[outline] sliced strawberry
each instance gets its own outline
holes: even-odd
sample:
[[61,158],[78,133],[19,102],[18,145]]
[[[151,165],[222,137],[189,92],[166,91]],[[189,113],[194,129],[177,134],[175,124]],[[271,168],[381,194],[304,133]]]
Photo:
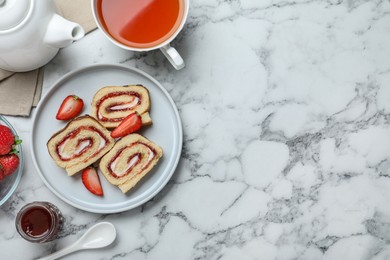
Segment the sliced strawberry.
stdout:
[[80,114],[83,108],[84,104],[83,100],[77,96],[75,95],[68,95],[63,101],[57,113],[56,118],[58,120],[69,120],[75,117]]
[[6,176],[10,175],[16,171],[19,165],[19,157],[15,154],[10,154],[8,155],[0,156],[0,173]]
[[142,125],[142,121],[141,116],[137,113],[139,112],[134,112],[123,119],[123,120],[111,133],[111,137],[116,138],[122,137],[134,132],[138,131],[141,127]]
[[12,149],[12,145],[13,145],[15,141],[15,137],[12,132],[11,129],[6,126],[2,125],[0,125],[0,155],[4,155],[9,153]]
[[86,167],[82,172],[82,181],[85,187],[92,193],[98,196],[103,196],[103,191],[101,185],[99,176],[95,168],[91,167]]

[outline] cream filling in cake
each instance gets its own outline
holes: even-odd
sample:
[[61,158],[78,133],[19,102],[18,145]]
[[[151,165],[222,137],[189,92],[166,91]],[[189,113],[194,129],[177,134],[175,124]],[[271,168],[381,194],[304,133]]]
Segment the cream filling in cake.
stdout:
[[[118,162],[121,158],[119,155],[109,166],[113,174],[114,174],[118,177],[121,177],[127,173],[129,169],[135,166],[142,158],[140,154],[137,154],[137,155],[130,159],[131,160],[127,163],[125,168],[121,169],[119,168],[121,167],[116,167],[118,163]],[[155,153],[149,148],[147,148],[148,154],[148,158],[146,162],[142,163],[144,165],[148,165],[155,156]],[[142,166],[140,170],[142,171],[144,168],[144,166]]]
[[91,144],[91,141],[89,140],[86,140],[82,141],[78,147],[76,149],[74,153],[74,155],[78,155]]
[[59,155],[63,158],[67,159],[72,158],[70,157],[74,154],[67,153],[65,152],[65,148],[67,144],[69,141],[69,139],[67,139],[67,140],[60,145],[59,144],[58,151]]
[[114,106],[110,107],[110,110],[114,110],[112,111],[119,110],[130,109],[138,105],[139,99],[138,97],[135,97],[132,102],[124,104]]
[[[138,106],[139,99],[138,97],[134,97],[132,102],[122,104],[113,106],[111,107],[100,107],[100,109],[98,111],[98,116],[99,120],[102,120],[104,118],[102,113],[101,110],[103,109],[116,112],[114,111],[130,110]],[[108,115],[106,112],[105,117],[109,116]],[[109,100],[108,98],[108,100],[107,103]],[[104,102],[103,103],[104,105]]]
[[99,105],[97,111],[99,121],[100,120],[105,120],[105,118],[111,119],[124,117],[135,110],[141,114],[147,111],[147,107],[144,103],[139,97],[124,92],[119,95],[105,98]]
[[111,163],[110,168],[113,173],[117,176],[120,177],[122,176],[132,167],[140,160],[140,156],[138,155],[136,156],[134,156],[127,164],[126,168],[125,168],[121,170],[116,168],[117,163],[120,158],[118,157]]
[[104,148],[106,144],[106,140],[102,137],[100,135],[100,144],[98,148],[99,151]]
[[89,146],[90,146],[91,142],[90,140],[85,140],[80,142],[80,143],[72,153],[72,150],[68,150],[68,152],[65,150],[67,150],[66,148],[70,140],[71,139],[67,139],[66,141],[59,146],[58,150],[61,157],[61,158],[65,159],[69,159],[73,157],[74,155],[78,155],[85,149]]

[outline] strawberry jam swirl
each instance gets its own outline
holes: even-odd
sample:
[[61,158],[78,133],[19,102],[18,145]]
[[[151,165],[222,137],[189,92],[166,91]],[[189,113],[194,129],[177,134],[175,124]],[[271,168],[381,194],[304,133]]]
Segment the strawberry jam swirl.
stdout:
[[[121,121],[125,118],[123,117],[111,118],[106,117],[101,113],[101,109],[103,109],[108,113],[123,111],[130,111],[132,110],[141,104],[142,100],[141,96],[139,93],[132,91],[119,91],[117,92],[113,92],[106,95],[101,98],[100,99],[96,104],[97,108],[96,110],[97,112],[96,117],[100,120],[106,122],[116,122]],[[122,96],[130,96],[131,98],[129,101],[125,102],[115,102],[109,103],[109,105],[103,108],[101,108],[103,102],[104,102],[109,99],[114,99]]]
[[[107,166],[108,171],[113,177],[117,178],[121,178],[131,173],[136,166],[141,163],[145,163],[138,172],[134,173],[134,175],[142,173],[151,163],[156,156],[156,152],[154,148],[144,143],[140,142],[135,142],[119,150],[116,154],[111,160]],[[116,165],[122,153],[127,149],[131,148],[136,145],[140,145],[146,147],[148,152],[149,157],[144,159],[145,154],[141,153],[137,153],[133,154],[127,158],[127,161],[125,169],[122,169],[120,172],[115,170]]]
[[82,138],[78,139],[76,144],[75,149],[72,154],[65,154],[64,150],[67,143],[78,136],[79,133],[83,130],[91,131],[98,133],[100,141],[99,147],[95,153],[90,156],[94,156],[97,154],[104,148],[106,143],[108,143],[107,139],[99,130],[92,126],[82,126],[69,133],[57,144],[56,148],[56,152],[62,161],[69,161],[76,158],[80,157],[92,147],[94,143],[94,139],[90,137]]

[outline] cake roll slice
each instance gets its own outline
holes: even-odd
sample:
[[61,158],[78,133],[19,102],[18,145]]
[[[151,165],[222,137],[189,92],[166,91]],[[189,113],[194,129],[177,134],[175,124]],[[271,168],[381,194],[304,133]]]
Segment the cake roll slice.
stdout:
[[110,136],[110,132],[105,128],[94,118],[88,115],[84,115],[76,118],[69,122],[64,128],[60,130],[51,137],[47,143],[47,147],[50,155],[58,166],[65,169],[69,176],[71,176],[95,162],[105,154],[114,146],[115,140]]
[[117,141],[112,150],[103,156],[99,164],[99,168],[105,177],[110,183],[119,187],[123,193],[127,192],[133,187],[156,165],[163,154],[162,149],[156,144],[144,137],[138,134],[130,134]]
[[127,85],[125,86],[107,86],[100,89],[95,95],[92,101],[92,111],[91,115],[97,119],[105,128],[116,128],[124,118],[133,112],[137,111],[141,115],[143,125],[148,125],[153,124],[149,114],[150,108],[150,99],[148,90],[143,85]]

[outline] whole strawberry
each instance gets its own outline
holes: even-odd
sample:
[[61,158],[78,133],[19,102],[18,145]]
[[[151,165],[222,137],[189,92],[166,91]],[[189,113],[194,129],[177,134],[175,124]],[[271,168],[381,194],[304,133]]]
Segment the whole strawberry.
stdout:
[[0,155],[4,155],[9,153],[12,149],[12,147],[15,141],[15,137],[12,132],[7,126],[1,125],[0,126]]
[[7,176],[8,176],[15,172],[17,169],[19,165],[19,157],[15,154],[7,154],[9,155],[0,156],[0,175]]

